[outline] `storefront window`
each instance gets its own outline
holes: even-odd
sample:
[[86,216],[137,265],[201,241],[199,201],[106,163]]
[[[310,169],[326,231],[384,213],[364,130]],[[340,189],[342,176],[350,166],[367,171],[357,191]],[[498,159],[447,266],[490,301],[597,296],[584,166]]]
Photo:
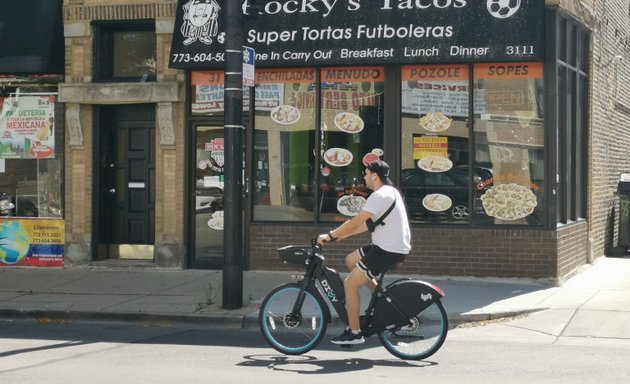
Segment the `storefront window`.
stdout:
[[401,114],[402,136],[400,188],[406,204],[411,222],[466,224],[469,220],[471,211],[475,208],[476,193],[471,194],[471,176],[475,178],[492,179],[490,170],[475,167],[472,171],[469,165],[469,67],[465,65],[440,65],[438,66],[404,66],[401,71]]
[[321,116],[319,182],[319,208],[321,221],[344,221],[358,214],[362,208],[369,193],[364,184],[362,172],[367,162],[384,157],[383,146],[384,67],[341,67],[339,68],[325,68],[321,70]]
[[[191,78],[190,96],[191,104],[191,114],[194,116],[222,116],[224,113],[224,91],[225,87],[224,80],[224,73],[221,69],[211,71],[191,71]],[[249,87],[243,87],[243,111],[249,111],[250,98]]]
[[212,126],[198,125],[195,129],[195,260],[211,262],[213,258],[221,258],[223,253],[224,206],[223,204],[225,155],[224,150],[224,130],[222,126]]
[[508,64],[475,64],[474,69],[474,83],[483,101],[475,104],[474,115],[474,152],[475,166],[492,172],[492,180],[475,180],[474,190],[480,193],[481,209],[474,212],[474,222],[482,224],[515,225],[543,225],[544,172],[545,168],[544,147],[543,102],[543,63],[510,63]]
[[256,74],[256,95],[253,168],[253,220],[294,221],[314,221],[313,202],[314,194],[312,189],[314,173],[314,164],[316,121],[316,90],[313,85],[317,75],[313,68],[258,70]]
[[214,115],[222,115],[224,111],[224,72],[218,71],[191,71],[191,93],[190,97],[191,103],[191,112],[193,116]]
[[63,130],[56,126],[55,114],[56,96],[51,94],[25,94],[16,89],[15,93],[0,95],[0,217],[48,217],[61,218],[63,214],[63,197],[61,192],[63,157]]

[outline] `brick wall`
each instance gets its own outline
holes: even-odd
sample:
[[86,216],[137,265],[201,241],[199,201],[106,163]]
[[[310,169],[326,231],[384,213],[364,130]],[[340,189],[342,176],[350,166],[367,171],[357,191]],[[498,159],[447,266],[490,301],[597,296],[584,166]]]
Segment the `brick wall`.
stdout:
[[588,225],[585,221],[575,225],[565,226],[558,229],[556,233],[557,245],[557,262],[556,277],[561,278],[570,276],[580,266],[590,262],[589,257],[589,251],[590,245],[588,239]]
[[[455,276],[550,278],[557,278],[567,275],[580,265],[586,263],[586,223],[581,223],[558,230],[484,229],[454,228],[450,227],[430,228],[412,228],[412,253],[396,271],[400,273]],[[308,244],[310,238],[317,234],[326,232],[329,228],[297,225],[290,226],[265,224],[251,226],[249,256],[251,269],[275,270],[292,268],[282,265],[277,256],[276,248],[290,244]],[[343,260],[346,254],[369,241],[369,236],[365,234],[326,247],[327,265],[345,271]]]
[[617,245],[617,215],[615,211],[617,204],[617,198],[614,193],[618,183],[620,173],[630,171],[630,5],[627,0],[594,1],[592,9],[578,9],[575,14],[592,28],[591,81],[590,135],[589,162],[589,239],[593,258],[599,257],[607,253],[612,247]]
[[[167,267],[181,267],[184,263],[185,251],[184,210],[185,162],[185,138],[184,121],[185,111],[183,91],[184,72],[168,68],[171,41],[177,0],[64,0],[63,15],[66,58],[65,84],[60,87],[67,106],[79,106],[83,141],[82,145],[70,145],[66,139],[66,170],[65,174],[66,206],[66,265],[83,264],[90,261],[92,232],[92,192],[94,129],[95,123],[92,118],[96,105],[152,102],[165,104],[165,108],[172,109],[174,143],[161,144],[160,134],[156,134],[155,227],[156,265]],[[91,22],[95,20],[132,20],[136,19],[154,19],[156,24],[157,68],[157,82],[139,84],[152,98],[137,100],[123,100],[129,95],[119,89],[127,90],[130,84],[105,83],[93,84],[93,29]],[[170,89],[169,84],[177,81],[177,96],[160,89]],[[74,93],[96,95],[91,99],[77,98]],[[101,98],[97,95],[113,95]],[[158,133],[162,126],[157,123]],[[150,92],[145,90],[151,86]]]

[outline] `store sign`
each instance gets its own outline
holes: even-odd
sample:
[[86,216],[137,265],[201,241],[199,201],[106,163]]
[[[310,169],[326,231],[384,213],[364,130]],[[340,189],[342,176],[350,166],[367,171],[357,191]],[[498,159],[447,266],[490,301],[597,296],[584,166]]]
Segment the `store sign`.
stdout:
[[[194,96],[191,107],[194,114],[203,114],[207,113],[220,112],[224,110],[224,75],[223,71],[193,71],[191,74],[191,82],[194,88]],[[282,104],[284,95],[284,83],[263,83],[267,80],[261,71],[256,72],[256,87],[251,90],[255,92],[255,100],[257,110],[270,110]],[[249,110],[249,96],[250,88],[244,86],[243,104],[244,110]]]
[[[246,21],[243,28],[243,44],[254,48],[257,66],[333,65],[446,62],[452,63],[492,61],[519,61],[540,60],[544,59],[544,1],[533,0],[259,0],[263,13],[256,19]],[[226,0],[179,0],[174,31],[170,62],[170,67],[185,69],[221,68],[225,60]]]
[[225,150],[224,142],[224,138],[215,138],[209,143],[205,143],[205,151],[210,152],[210,156],[214,161],[216,165],[212,164],[210,165],[214,170],[219,172],[223,172],[224,163],[225,157],[224,148]]
[[65,225],[63,220],[47,219],[8,219],[0,218],[0,266],[19,266],[62,267],[65,241]]
[[6,98],[0,97],[0,158],[35,159],[54,158],[54,134],[55,130],[54,123],[54,114],[55,96],[40,96],[14,95]]
[[413,159],[418,160],[428,156],[436,156],[448,158],[448,137],[440,136],[413,136]]

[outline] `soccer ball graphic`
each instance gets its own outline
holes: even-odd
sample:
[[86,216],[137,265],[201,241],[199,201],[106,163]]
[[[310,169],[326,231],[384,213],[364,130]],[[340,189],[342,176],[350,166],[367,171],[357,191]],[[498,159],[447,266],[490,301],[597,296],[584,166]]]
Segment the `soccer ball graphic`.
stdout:
[[487,8],[490,14],[494,17],[503,19],[508,18],[515,14],[519,9],[521,4],[521,0],[487,0]]

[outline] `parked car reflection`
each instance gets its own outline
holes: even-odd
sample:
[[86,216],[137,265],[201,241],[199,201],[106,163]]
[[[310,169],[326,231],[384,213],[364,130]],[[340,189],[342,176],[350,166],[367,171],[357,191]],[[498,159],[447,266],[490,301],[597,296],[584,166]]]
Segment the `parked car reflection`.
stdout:
[[[473,182],[476,187],[472,187],[469,178],[469,167],[465,165],[452,168],[445,172],[428,172],[418,168],[403,169],[401,173],[401,192],[405,200],[411,221],[439,221],[443,219],[454,221],[464,221],[469,219],[471,211],[469,204],[469,194],[474,193],[473,200],[474,210],[482,210],[480,197],[486,189],[492,186],[492,171],[486,168],[478,167],[473,167]],[[445,196],[444,200],[450,202],[444,210],[429,210],[422,201],[430,194],[438,197]]]
[[219,210],[223,210],[223,190],[218,187],[211,187],[205,188],[197,186],[195,197],[195,210],[197,214],[208,213],[212,213]]

